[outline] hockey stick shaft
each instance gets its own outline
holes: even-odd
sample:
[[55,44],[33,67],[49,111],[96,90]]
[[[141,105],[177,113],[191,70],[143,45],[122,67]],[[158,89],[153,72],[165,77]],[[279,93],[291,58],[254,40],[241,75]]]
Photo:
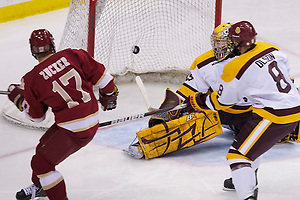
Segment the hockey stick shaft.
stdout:
[[147,93],[146,89],[142,80],[140,77],[141,76],[136,76],[136,82],[142,94],[147,107],[148,112],[149,111],[153,110],[152,106],[151,108],[150,100]]
[[167,108],[165,108],[159,109],[151,111],[144,113],[133,115],[113,120],[100,123],[99,122],[99,127],[102,127],[116,124],[128,121],[130,121],[143,118],[149,116],[156,114],[164,113],[165,112],[172,111],[184,108],[186,108],[186,104],[181,104],[175,107]]
[[11,93],[8,91],[4,91],[0,90],[0,94],[7,95]]

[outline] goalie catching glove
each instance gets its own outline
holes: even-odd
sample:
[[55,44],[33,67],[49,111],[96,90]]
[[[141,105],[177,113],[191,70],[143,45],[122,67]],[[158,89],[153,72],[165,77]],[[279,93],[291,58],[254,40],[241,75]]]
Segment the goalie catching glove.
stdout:
[[[107,86],[101,89],[99,89],[99,102],[100,102],[102,106],[102,110],[104,111],[108,110],[112,110],[116,108],[117,102],[117,97],[119,92],[117,87],[116,87],[112,81],[107,85]],[[107,92],[112,89],[109,88],[113,88],[113,91],[114,92]]]
[[23,110],[22,104],[24,100],[24,96],[22,94],[20,89],[20,85],[18,84],[10,84],[8,88],[8,91],[11,93],[9,94],[8,95],[9,100],[13,102],[20,111],[22,112]]
[[[149,128],[150,127],[154,126],[163,122],[165,122],[179,118],[179,117],[182,116],[181,110],[183,109],[179,109],[177,110],[171,111],[155,115],[153,115],[150,119],[148,123]],[[177,94],[172,91],[171,89],[167,88],[165,94],[165,98],[163,102],[160,106],[159,109],[170,108],[174,107],[182,103],[182,101]]]

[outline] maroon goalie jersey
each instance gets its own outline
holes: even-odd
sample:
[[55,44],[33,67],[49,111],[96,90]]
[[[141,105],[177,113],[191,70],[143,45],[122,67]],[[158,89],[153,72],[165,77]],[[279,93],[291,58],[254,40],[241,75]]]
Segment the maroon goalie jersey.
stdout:
[[96,132],[98,125],[98,102],[93,93],[93,85],[103,89],[113,78],[106,70],[104,66],[96,61],[84,50],[66,49],[54,54],[36,66],[22,78],[21,85],[25,99],[23,103],[23,108],[32,121],[42,121],[45,117],[46,112],[50,106],[55,117],[55,123],[60,127],[71,131],[77,134],[78,137],[85,137]]

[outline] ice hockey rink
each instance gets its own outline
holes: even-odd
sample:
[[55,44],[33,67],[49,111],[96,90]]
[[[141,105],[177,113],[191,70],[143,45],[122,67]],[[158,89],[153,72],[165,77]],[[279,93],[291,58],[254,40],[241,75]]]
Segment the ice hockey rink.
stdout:
[[[210,141],[167,156],[150,160],[137,160],[123,153],[122,149],[127,147],[134,138],[136,132],[146,127],[147,118],[99,129],[93,141],[84,148],[68,158],[56,168],[64,175],[66,183],[69,200],[197,200],[232,200],[237,199],[235,192],[226,192],[222,190],[223,180],[231,175],[225,157],[233,138],[228,131]],[[254,0],[250,1],[232,0],[223,0],[222,22],[234,22],[242,20],[248,20],[253,23],[258,33],[258,40],[266,41],[278,46],[287,53],[292,68],[291,74],[295,79],[296,86],[300,86],[300,55],[299,51],[300,21],[300,1],[294,0]],[[28,40],[33,29],[46,28],[54,35],[56,44],[59,44],[68,12],[68,9],[62,9],[44,14],[0,24],[0,89],[5,91],[10,83],[19,83],[21,77],[35,65],[36,61],[31,55]],[[15,199],[15,193],[20,189],[31,184],[31,176],[30,161],[37,143],[43,132],[13,125],[0,116],[0,200],[7,200]],[[264,155],[258,175],[259,181],[259,200],[265,200],[296,200],[300,199],[300,143],[287,143],[285,144],[277,145]],[[135,83],[123,83],[118,85],[120,92],[117,109],[110,112],[101,112],[101,121],[118,118],[147,111],[142,95]],[[164,92],[167,87],[175,90],[180,86],[175,84],[144,82],[153,107],[158,107],[164,96]],[[7,96],[1,95],[0,100],[0,108],[9,103]]]

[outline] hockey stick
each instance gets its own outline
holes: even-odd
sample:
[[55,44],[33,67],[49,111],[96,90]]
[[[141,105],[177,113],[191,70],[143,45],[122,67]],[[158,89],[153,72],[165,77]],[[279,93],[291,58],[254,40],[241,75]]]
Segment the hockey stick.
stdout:
[[142,118],[156,114],[160,114],[165,112],[172,111],[184,108],[186,108],[186,104],[181,104],[174,107],[173,107],[158,109],[144,113],[133,115],[113,120],[100,123],[99,122],[99,127],[102,127],[116,124],[121,123],[126,121],[130,121]]
[[11,93],[8,91],[4,91],[0,90],[0,94],[7,95]]
[[48,130],[49,127],[44,125],[41,125],[37,123],[27,123],[16,117],[14,117],[3,112],[2,111],[2,116],[9,122],[18,126],[20,126],[31,129],[44,131]]
[[155,109],[151,107],[150,101],[145,87],[141,78],[139,77],[141,76],[136,76],[136,82],[142,94],[147,107],[148,112],[149,111],[153,111]]
[[[112,121],[101,122],[99,123],[99,127],[103,127],[112,125],[128,121],[130,121],[143,118],[149,116],[175,110],[181,109],[186,107],[186,104],[180,104],[180,105],[173,107],[166,108],[160,109],[155,110],[144,113],[133,115],[117,119],[111,120]],[[21,120],[6,114],[7,113],[2,112],[3,117],[11,123],[28,128],[33,129],[45,131],[50,127],[47,126],[42,126],[35,123],[27,123]]]

